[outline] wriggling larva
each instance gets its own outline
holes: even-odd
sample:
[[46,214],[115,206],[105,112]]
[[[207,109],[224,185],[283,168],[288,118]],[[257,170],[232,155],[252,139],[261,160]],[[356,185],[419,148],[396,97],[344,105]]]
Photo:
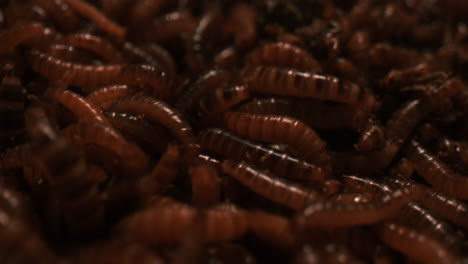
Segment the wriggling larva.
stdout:
[[75,11],[81,15],[88,18],[92,21],[99,27],[110,35],[114,36],[120,39],[124,38],[126,34],[126,30],[122,27],[116,24],[108,18],[102,13],[97,9],[91,5],[81,0],[62,0],[65,2]]
[[249,230],[253,232],[258,237],[262,240],[273,245],[277,248],[282,249],[289,250],[293,248],[296,242],[296,239],[293,235],[290,229],[289,220],[285,217],[277,215],[262,211],[247,211],[247,214],[249,222]]
[[54,20],[56,26],[68,32],[78,28],[81,22],[79,18],[74,11],[70,9],[70,6],[66,4],[63,0],[56,0],[52,1],[48,0],[33,0],[31,2],[38,6],[46,12],[48,16],[50,16],[52,20]]
[[[197,215],[197,209],[188,205],[173,201],[162,205],[155,205],[142,211],[136,213],[126,218],[118,225],[117,230],[130,236],[137,240],[150,245],[167,244],[173,244],[178,242],[190,230]],[[203,224],[205,233],[204,235],[206,242],[218,242],[231,240],[241,236],[248,230],[248,221],[246,213],[242,210],[230,205],[223,205],[206,210]]]
[[152,98],[138,95],[132,97],[123,99],[114,105],[112,109],[116,111],[127,112],[144,115],[146,119],[160,124],[168,128],[176,137],[181,143],[183,151],[183,158],[186,162],[190,162],[194,160],[198,152],[198,145],[196,144],[196,140],[191,127],[187,121],[183,119],[181,114],[165,103]]
[[0,55],[3,55],[14,50],[16,46],[24,42],[44,35],[44,31],[48,30],[43,24],[37,23],[28,23],[26,24],[22,24],[16,25],[1,33],[0,38],[2,41],[0,44]]
[[177,36],[184,35],[182,34],[192,32],[196,26],[196,21],[189,13],[185,12],[174,12],[164,15],[164,16],[153,21],[137,36],[138,40],[142,42],[153,42],[160,43],[168,40]]
[[50,96],[60,103],[64,105],[67,109],[74,113],[76,118],[81,121],[85,121],[87,120],[100,122],[105,124],[109,124],[107,118],[102,114],[101,110],[87,99],[71,91],[67,90],[54,90],[49,92]]
[[427,150],[416,141],[412,140],[403,151],[408,160],[412,162],[417,172],[430,184],[437,190],[460,199],[468,199],[468,192],[466,191],[468,187],[468,178],[453,171],[445,164],[437,158],[429,153]]
[[315,131],[303,123],[302,121],[285,116],[277,115],[255,115],[246,113],[234,112],[228,112],[224,114],[224,123],[229,129],[242,136],[246,136],[254,140],[286,144],[300,156],[309,162],[327,167],[323,170],[330,174],[331,169],[330,164],[330,158],[326,149],[326,144]]
[[441,243],[423,234],[407,228],[407,227],[390,222],[391,223],[380,224],[375,228],[379,237],[387,244],[391,247],[401,252],[409,257],[421,262],[422,263],[457,263],[456,257],[452,255],[448,249]]
[[178,145],[169,145],[152,171],[150,175],[142,178],[139,182],[139,188],[143,197],[148,197],[153,194],[157,193],[164,190],[169,187],[169,185],[173,184],[179,170],[180,162],[180,150]]
[[123,66],[118,79],[120,83],[132,85],[140,85],[138,86],[147,85],[152,89],[151,93],[154,97],[159,98],[166,99],[171,96],[172,91],[170,90],[171,84],[166,73],[160,67],[147,65],[129,65]]
[[315,227],[327,229],[331,229],[341,227],[349,227],[357,225],[365,225],[374,224],[384,220],[395,216],[400,210],[405,205],[419,196],[422,191],[416,185],[411,187],[403,188],[395,191],[390,194],[386,194],[378,200],[367,203],[358,203],[344,204],[339,202],[319,200],[306,207],[303,212],[296,216],[294,220],[294,226],[300,230]]
[[51,80],[60,80],[66,72],[74,72],[74,74],[70,81],[70,84],[78,86],[84,89],[88,87],[103,86],[111,83],[117,79],[124,66],[116,64],[114,65],[106,65],[96,66],[72,63],[61,60],[48,55],[37,50],[32,50],[26,54],[26,59],[33,70],[42,76]]
[[128,20],[131,26],[137,27],[148,22],[151,18],[156,16],[168,6],[172,2],[164,0],[152,0],[148,1],[140,1],[135,3],[131,9],[128,15]]
[[246,84],[252,92],[285,96],[303,97],[334,101],[353,105],[360,108],[371,109],[375,107],[376,103],[376,99],[372,95],[367,93],[364,89],[353,83],[345,81],[333,76],[323,75],[307,72],[303,72],[287,68],[269,67],[260,67],[248,67],[243,72],[243,78]]
[[201,112],[208,117],[212,117],[224,112],[228,110],[234,106],[246,100],[250,97],[250,93],[247,87],[241,85],[239,86],[232,86],[224,88],[219,88],[209,92],[204,96],[201,99],[199,104]]
[[359,140],[354,147],[359,151],[370,151],[375,150],[385,145],[385,137],[384,128],[374,120],[370,119],[368,123],[364,128],[362,132],[361,136]]
[[222,172],[234,178],[250,189],[258,194],[278,203],[293,209],[298,210],[302,209],[307,205],[317,200],[320,194],[314,191],[280,178],[273,176],[266,172],[263,172],[244,162],[237,163],[233,161],[227,160],[221,164]]
[[98,89],[94,91],[87,95],[88,102],[93,104],[100,108],[101,110],[105,110],[109,109],[112,105],[121,99],[127,96],[132,92],[130,88],[126,85],[112,85],[110,86],[106,86]]
[[239,162],[245,160],[263,169],[267,169],[279,176],[288,178],[305,179],[312,179],[323,180],[324,176],[324,172],[319,168],[309,163],[292,157],[284,153],[264,147],[247,140],[242,139],[226,131],[218,129],[210,129],[200,133],[199,138],[200,145],[203,150],[217,154]]
[[235,46],[241,48],[241,49],[250,47],[255,41],[257,37],[256,26],[256,22],[257,12],[252,6],[244,4],[236,4],[232,9],[227,22],[231,24],[234,35],[234,42]]
[[298,101],[290,99],[272,98],[255,99],[242,105],[237,108],[237,111],[246,112],[253,114],[266,114],[285,115],[297,118],[314,128],[332,129],[339,128],[350,128],[358,131],[362,129],[367,121],[368,112],[344,105],[328,105],[319,101],[304,100]]
[[194,165],[189,171],[189,174],[191,179],[192,189],[192,200],[195,205],[204,206],[208,206],[216,204],[220,201],[221,197],[221,180],[217,171],[215,167],[208,163],[202,163]]
[[61,132],[74,144],[83,145],[96,145],[112,151],[120,157],[120,160],[126,169],[133,174],[137,174],[146,170],[148,165],[148,159],[145,153],[136,145],[125,140],[113,127],[99,122],[79,122],[68,127]]
[[290,44],[286,43],[278,42],[280,43],[273,43],[262,45],[261,47],[257,48],[248,55],[247,56],[247,65],[268,65],[282,67],[289,67],[304,71],[317,72],[321,72],[321,67],[318,61],[314,58],[306,51],[300,48]]
[[394,142],[404,142],[413,131],[419,123],[423,121],[424,118],[429,112],[427,105],[425,105],[423,101],[419,100],[413,100],[403,106],[393,114],[391,118],[387,121],[385,133],[390,140]]
[[63,40],[64,44],[75,47],[81,48],[92,52],[100,56],[105,62],[110,63],[123,63],[124,61],[123,56],[117,48],[107,40],[101,37],[95,35],[83,33],[78,33],[74,34],[65,36]]

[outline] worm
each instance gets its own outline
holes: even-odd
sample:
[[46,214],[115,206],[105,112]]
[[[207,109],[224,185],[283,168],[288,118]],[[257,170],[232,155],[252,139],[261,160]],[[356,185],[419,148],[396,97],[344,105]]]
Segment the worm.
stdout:
[[344,182],[344,186],[357,192],[364,193],[374,196],[380,194],[384,192],[390,192],[393,190],[383,182],[370,178],[358,176],[350,175],[343,175],[342,177]]
[[333,201],[339,202],[344,204],[345,203],[366,203],[370,201],[370,199],[369,195],[358,193],[343,193],[339,194],[336,194],[330,197]]
[[235,47],[229,46],[228,46],[214,55],[213,58],[213,66],[217,68],[232,68],[238,65],[239,56],[239,52],[238,51]]
[[146,24],[152,17],[156,17],[159,13],[165,9],[171,4],[170,1],[164,0],[144,0],[142,1],[137,1],[132,7],[129,12],[127,16],[127,20],[129,21],[130,26],[134,27],[138,27],[140,25]]
[[[196,209],[188,205],[177,202],[173,202],[165,205],[157,205],[129,216],[123,220],[117,227],[117,232],[127,233],[135,239],[149,245],[168,244],[173,244],[179,241],[188,232],[196,217],[197,213]],[[223,205],[206,210],[205,217],[203,223],[205,232],[204,236],[207,242],[218,242],[230,240],[241,236],[248,230],[248,220],[245,212],[232,206]]]
[[290,96],[312,98],[324,100],[328,100],[350,104],[363,109],[370,109],[375,107],[376,99],[362,88],[355,84],[347,81],[344,81],[334,76],[323,75],[307,72],[303,72],[287,68],[269,67],[258,66],[247,68],[243,71],[243,79],[248,87],[253,92],[264,94],[270,94],[284,96]]
[[0,131],[0,149],[15,145],[22,142],[25,138],[24,123],[25,102],[26,98],[26,91],[22,86],[20,79],[15,76],[4,76],[0,84],[0,123],[2,127]]
[[361,264],[365,263],[358,259],[352,253],[350,249],[342,245],[329,243],[324,245],[315,245],[314,247],[310,244],[306,244],[301,247],[298,253],[294,257],[292,263],[297,264],[308,264],[331,263],[340,263],[357,264]]
[[416,65],[416,66],[401,70],[393,70],[389,72],[382,82],[385,86],[394,88],[401,87],[416,83],[421,79],[422,79],[424,75],[430,73],[431,67],[427,64],[424,63]]
[[123,63],[124,61],[123,55],[120,52],[114,45],[107,40],[99,36],[85,33],[75,33],[77,34],[66,35],[63,39],[64,44],[90,51],[99,56],[107,63]]
[[161,17],[154,20],[140,32],[137,37],[138,41],[144,43],[154,42],[157,43],[162,43],[169,40],[181,35],[181,34],[193,32],[196,26],[196,21],[189,13],[185,12],[179,12],[175,12],[169,13]]
[[280,178],[272,176],[271,174],[259,170],[245,162],[241,162],[237,163],[229,160],[224,160],[221,165],[223,173],[224,173],[234,178],[253,191],[262,196],[277,203],[284,205],[292,209],[297,210],[303,209],[307,205],[317,200],[320,196],[320,194],[314,191]]
[[456,257],[441,243],[419,232],[410,229],[404,226],[391,222],[387,223],[381,224],[375,228],[379,238],[391,247],[399,251],[405,255],[422,263],[457,263]]
[[291,44],[279,42],[280,43],[271,43],[265,44],[253,50],[247,57],[246,65],[252,65],[259,66],[259,65],[283,67],[292,68],[303,71],[316,72],[321,72],[321,67],[318,61],[314,58],[306,51]]
[[224,70],[216,69],[212,69],[200,75],[194,83],[180,95],[175,105],[176,109],[180,111],[183,114],[185,114],[192,109],[199,100],[200,97],[204,94],[226,84],[231,77],[230,73]]
[[232,159],[239,162],[245,160],[257,166],[262,169],[267,169],[279,176],[288,178],[303,179],[312,179],[323,180],[324,176],[324,172],[319,168],[309,163],[292,157],[284,153],[263,147],[263,146],[240,138],[226,131],[219,129],[209,129],[199,133],[199,142],[201,149],[210,152]]
[[154,97],[159,98],[165,99],[172,95],[172,91],[170,90],[171,84],[166,72],[165,73],[161,67],[155,66],[145,65],[127,65],[123,66],[118,78],[118,82],[129,85],[148,86],[151,88],[151,93]]
[[241,3],[236,5],[232,8],[228,18],[227,25],[225,30],[233,32],[234,38],[234,43],[236,47],[241,49],[245,49],[253,45],[256,40],[257,36],[256,25],[256,20],[257,14],[256,10],[252,8],[252,6]]
[[41,37],[45,35],[45,32],[51,30],[47,28],[47,27],[40,23],[28,23],[24,24],[21,24],[11,27],[7,30],[0,33],[0,38],[3,40],[0,44],[0,55],[4,55],[12,51],[19,45],[35,38]]
[[172,138],[170,132],[164,127],[157,124],[151,124],[141,115],[135,115],[127,113],[109,112],[104,112],[111,125],[121,133],[125,138],[138,144],[143,149],[152,151],[163,152],[166,148],[168,143]]
[[107,262],[118,264],[128,264],[136,262],[144,264],[161,264],[165,263],[162,259],[149,249],[142,245],[135,243],[130,243],[121,239],[114,239],[109,242],[104,243],[102,242],[96,243],[88,247],[80,252],[77,258],[79,263],[84,263],[103,264]]
[[150,175],[144,177],[140,179],[139,186],[140,190],[143,197],[149,197],[149,196],[167,188],[169,185],[173,184],[179,171],[180,161],[180,149],[178,145],[169,145],[166,150],[163,154],[158,162],[154,167]]
[[67,32],[77,29],[80,25],[80,19],[70,7],[69,5],[62,0],[33,0],[32,3],[37,6],[44,10],[47,15],[51,17],[51,19],[55,21],[55,25]]
[[224,122],[227,128],[242,136],[246,136],[254,140],[280,143],[281,144],[286,144],[300,156],[309,162],[327,167],[323,169],[329,174],[331,170],[330,165],[330,158],[326,150],[326,144],[315,131],[299,120],[285,116],[277,115],[256,115],[238,112],[228,112],[224,114]]
[[83,50],[80,50],[74,47],[67,45],[58,44],[54,44],[49,46],[46,53],[50,56],[61,60],[66,61],[78,63],[88,63],[92,62],[93,58],[92,55],[87,52]]
[[114,104],[124,97],[129,96],[132,92],[128,85],[113,85],[109,86],[105,86],[95,90],[90,93],[86,96],[87,101],[101,109],[100,111],[107,110]]
[[437,190],[443,193],[462,199],[468,199],[468,194],[465,189],[468,188],[468,178],[453,171],[445,164],[426,150],[417,140],[411,140],[404,150],[404,153],[407,159],[412,162],[415,167],[417,173],[420,175]]
[[172,55],[163,47],[154,43],[149,43],[143,47],[144,50],[153,57],[155,61],[157,61],[162,68],[167,72],[170,77],[174,77],[177,71],[177,66]]
[[49,92],[50,96],[58,102],[62,104],[69,110],[74,113],[75,117],[80,121],[85,121],[87,120],[100,122],[105,124],[109,124],[107,119],[98,107],[85,98],[73,92],[68,90],[55,89]]
[[90,4],[81,0],[62,0],[66,3],[77,13],[91,20],[106,33],[119,39],[123,39],[127,33],[125,28],[118,25],[112,21],[108,18],[100,11]]
[[33,5],[29,4],[20,4],[3,8],[3,18],[2,27],[12,27],[12,26],[26,23],[31,22],[42,22],[46,20],[46,16],[45,12],[41,9]]
[[290,229],[289,224],[289,220],[285,217],[278,215],[258,210],[248,211],[249,230],[253,232],[259,238],[267,243],[272,244],[276,248],[284,250],[292,249],[296,243],[296,239],[293,235]]
[[196,143],[196,139],[194,135],[191,127],[187,121],[183,119],[180,113],[165,103],[149,97],[138,95],[129,98],[125,98],[114,105],[112,109],[116,111],[133,113],[143,115],[148,120],[162,125],[168,128],[176,137],[182,145],[184,160],[189,161],[194,159],[198,152],[198,147]]
[[202,263],[228,263],[232,261],[235,263],[244,264],[248,264],[257,263],[254,256],[241,245],[236,243],[225,243],[209,246],[206,250],[206,255]]
[[294,100],[290,98],[282,98],[269,97],[265,98],[256,98],[240,106],[236,109],[241,112],[247,112],[253,114],[262,114],[285,115],[297,118],[301,120],[313,128],[325,129],[348,128],[359,131],[362,129],[367,121],[368,113],[364,111],[344,105],[330,105],[319,101],[301,100]]
[[110,84],[118,78],[124,66],[118,64],[97,66],[72,63],[55,58],[39,51],[34,49],[27,53],[26,58],[32,69],[40,75],[50,80],[60,80],[66,72],[73,72],[74,74],[70,81],[70,85],[76,85],[85,89],[90,89],[88,87],[102,86]]
[[415,170],[415,168],[413,164],[407,159],[405,158],[401,158],[396,165],[392,167],[391,171],[391,175],[402,178],[406,179],[410,179],[413,174]]
[[354,146],[356,150],[364,152],[378,149],[384,146],[386,139],[384,131],[385,130],[376,120],[370,119],[368,124],[364,128],[360,137],[358,141]]
[[413,200],[420,195],[421,191],[417,186],[412,186],[408,188],[403,188],[383,196],[378,200],[367,203],[358,203],[345,204],[333,201],[326,201],[320,200],[315,202],[308,206],[293,219],[293,226],[302,230],[314,227],[328,229],[343,227],[349,227],[357,225],[368,225],[377,223],[396,215],[404,205]]
[[199,106],[200,109],[203,114],[208,117],[213,117],[222,113],[228,110],[234,106],[250,98],[250,93],[247,87],[242,85],[235,86],[230,86],[223,88],[219,88],[208,92],[200,99]]
[[216,204],[221,200],[221,180],[217,171],[215,167],[208,163],[201,163],[195,165],[189,169],[189,175],[191,179],[192,189],[192,200],[195,205],[202,206],[208,206]]
[[132,174],[137,174],[146,170],[148,166],[148,159],[145,153],[136,145],[127,141],[125,138],[112,127],[106,124],[94,121],[89,121],[87,122],[80,122],[70,125],[62,131],[62,134],[72,142],[78,145],[95,145],[109,150],[116,154],[120,159],[120,161],[125,169]]

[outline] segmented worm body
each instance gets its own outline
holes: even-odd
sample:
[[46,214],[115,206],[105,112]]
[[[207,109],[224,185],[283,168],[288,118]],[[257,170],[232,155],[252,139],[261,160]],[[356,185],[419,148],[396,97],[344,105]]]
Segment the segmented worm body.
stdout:
[[300,48],[287,43],[278,42],[280,43],[274,43],[266,44],[258,48],[251,52],[247,57],[247,64],[252,65],[259,65],[283,67],[293,68],[299,70],[313,72],[321,72],[321,67],[317,60],[304,50]]
[[246,160],[263,169],[268,169],[276,175],[284,177],[300,179],[318,179],[320,180],[324,178],[324,172],[319,168],[305,161],[301,161],[286,154],[262,146],[240,138],[226,131],[219,129],[210,129],[203,132],[199,136],[199,142],[202,150],[213,152],[217,154],[239,162],[243,160]]
[[17,46],[32,39],[44,36],[44,32],[51,29],[46,28],[43,24],[37,23],[28,23],[16,25],[1,33],[0,37],[2,41],[0,45],[0,55],[4,55],[8,53],[13,51]]
[[65,36],[63,40],[64,44],[83,49],[90,51],[99,56],[107,63],[123,63],[124,61],[123,55],[120,52],[112,43],[105,39],[96,35],[82,33]]
[[237,163],[227,160],[222,163],[222,169],[224,173],[234,178],[253,191],[273,201],[293,209],[298,210],[302,209],[307,205],[317,200],[320,196],[320,194],[314,191],[288,181],[284,179],[278,178],[265,172],[263,172],[244,162]]
[[286,144],[303,158],[309,162],[329,168],[323,169],[329,173],[331,169],[329,166],[330,158],[326,150],[326,144],[315,131],[299,120],[285,116],[275,115],[255,115],[246,113],[234,112],[228,112],[224,114],[224,122],[227,128],[242,136],[246,136],[254,140],[272,142],[277,142],[282,144]]
[[305,72],[285,68],[267,67],[263,67],[259,66],[254,68],[250,67],[243,71],[243,77],[247,85],[251,91],[264,94],[271,94],[283,96],[290,96],[314,98],[324,100],[328,100],[350,104],[363,108],[373,108],[377,100],[362,88],[355,84],[347,81],[344,81],[336,77]]
[[101,110],[105,110],[109,109],[112,105],[121,99],[133,93],[128,85],[112,85],[110,86],[105,86],[94,91],[88,94],[86,98],[88,102],[93,104],[100,108]]
[[203,206],[208,206],[217,204],[221,199],[221,180],[219,176],[218,172],[215,167],[208,163],[202,163],[194,166],[190,169],[189,174],[191,178],[192,190],[192,200],[196,205]]
[[151,42],[160,43],[164,42],[181,35],[182,34],[192,32],[196,26],[196,20],[189,14],[185,12],[173,12],[165,15],[152,21],[149,26],[145,27],[144,31],[140,32],[138,35],[138,40],[142,42]]
[[241,86],[231,86],[224,88],[219,88],[209,92],[204,96],[200,100],[200,109],[204,115],[210,117],[215,116],[224,112],[228,110],[238,104],[246,100],[250,97],[250,93],[246,86],[239,85]]
[[289,249],[293,247],[296,243],[296,239],[293,235],[290,229],[289,224],[289,220],[285,217],[278,215],[258,210],[254,211],[248,211],[249,226],[249,230],[255,233],[255,235],[265,242],[270,243],[276,247],[280,249]]
[[359,141],[355,144],[355,148],[359,151],[370,151],[375,150],[384,146],[386,139],[383,127],[379,124],[374,121],[369,120],[369,122],[364,128],[360,137]]
[[71,9],[69,5],[62,0],[33,0],[32,2],[43,10],[45,11],[46,15],[51,17],[51,19],[55,21],[57,26],[61,29],[65,30],[67,32],[77,29],[80,25],[80,20],[76,13]]

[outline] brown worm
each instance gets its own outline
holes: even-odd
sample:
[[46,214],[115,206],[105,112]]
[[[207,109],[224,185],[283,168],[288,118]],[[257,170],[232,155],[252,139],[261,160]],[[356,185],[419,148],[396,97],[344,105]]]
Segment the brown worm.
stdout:
[[272,142],[276,142],[282,144],[286,144],[300,156],[309,162],[325,167],[324,170],[329,174],[331,170],[330,163],[330,158],[326,149],[326,144],[315,131],[299,120],[285,116],[277,115],[256,115],[238,112],[228,112],[224,114],[224,122],[227,128],[242,136],[246,136],[254,140]]
[[348,227],[358,225],[365,225],[374,224],[396,215],[400,209],[410,201],[413,200],[420,195],[421,190],[415,187],[401,189],[385,195],[378,200],[367,203],[357,203],[345,204],[332,201],[318,201],[311,204],[295,217],[293,225],[301,230],[308,228],[316,227],[326,229],[342,227]]
[[234,178],[253,191],[262,196],[275,202],[296,210],[302,209],[309,204],[317,200],[320,196],[320,194],[314,191],[280,178],[272,176],[266,172],[263,172],[245,162],[238,163],[228,160],[227,160],[222,163],[222,172]]
[[170,1],[164,0],[147,0],[143,1],[137,1],[131,8],[127,16],[127,20],[128,20],[130,25],[136,27],[143,24],[147,23],[151,18],[156,16],[162,11],[171,5]]
[[76,34],[66,35],[63,40],[64,44],[90,51],[99,56],[107,63],[123,63],[124,61],[123,55],[120,52],[113,44],[104,38],[95,35],[83,33],[78,33]]
[[38,23],[28,23],[16,25],[9,29],[0,33],[0,37],[2,41],[0,44],[0,55],[4,55],[8,53],[13,51],[17,46],[23,43],[38,37],[44,36],[45,32],[49,30],[45,25]]
[[192,200],[195,205],[202,206],[207,206],[214,205],[220,202],[221,198],[221,180],[219,176],[218,172],[215,167],[208,163],[201,163],[197,164],[190,168],[189,173],[191,179],[192,189]]
[[317,60],[304,50],[291,44],[279,42],[280,43],[273,43],[265,44],[257,48],[248,55],[246,63],[249,65],[268,65],[272,66],[293,68],[298,70],[314,72],[321,72],[321,67]]
[[364,128],[358,142],[353,146],[359,151],[370,151],[378,149],[384,146],[386,139],[383,127],[374,120],[370,119],[368,124]]
[[57,26],[67,32],[77,29],[80,25],[80,20],[76,13],[71,9],[69,5],[64,2],[64,0],[33,0],[32,3],[33,3],[45,11],[45,13],[49,16],[55,21]]
[[142,86],[148,86],[150,89],[150,94],[157,98],[166,99],[173,95],[171,90],[171,84],[166,72],[163,71],[161,67],[147,65],[141,64],[143,65],[127,65],[123,66],[121,71],[118,77],[117,81],[122,84]]
[[154,58],[154,61],[158,62],[161,67],[167,72],[170,77],[174,77],[177,72],[177,66],[175,61],[172,55],[162,46],[158,45],[154,43],[150,43],[150,44],[144,46],[143,49]]
[[131,113],[144,115],[147,120],[160,124],[168,128],[176,137],[180,142],[182,146],[184,159],[188,161],[192,160],[196,157],[198,150],[196,139],[190,126],[186,120],[182,118],[181,114],[165,103],[152,98],[138,95],[132,97],[123,99],[111,108],[116,111],[129,112]]
[[253,232],[259,238],[263,241],[272,245],[279,249],[286,250],[291,249],[296,244],[296,240],[291,231],[289,225],[289,220],[285,217],[278,215],[258,210],[248,211],[249,226],[249,230]]
[[203,114],[208,117],[213,117],[222,113],[228,110],[238,104],[246,100],[250,97],[250,93],[247,87],[240,85],[238,86],[229,86],[225,88],[220,88],[210,91],[200,99],[200,109]]
[[291,96],[312,98],[324,100],[328,100],[350,104],[360,108],[369,109],[373,108],[377,102],[373,95],[367,93],[364,89],[353,83],[342,80],[334,76],[323,75],[307,72],[303,72],[287,68],[267,67],[263,67],[259,66],[254,68],[246,68],[243,73],[243,79],[251,91],[264,94],[271,94],[283,96]]
[[87,95],[86,99],[90,103],[94,104],[102,110],[106,110],[110,108],[114,104],[121,99],[131,94],[132,92],[128,85],[112,85],[110,86],[105,86],[95,90]]
[[240,138],[226,131],[219,129],[210,129],[200,133],[199,138],[199,142],[202,150],[215,153],[238,162],[245,160],[263,169],[269,169],[273,173],[279,176],[283,177],[301,179],[312,179],[323,180],[324,176],[324,172],[319,168],[309,163],[292,157],[284,153],[273,150]]
[[62,0],[66,3],[76,12],[81,15],[89,19],[95,23],[99,27],[104,31],[110,35],[115,37],[119,39],[123,39],[127,33],[125,28],[118,25],[112,21],[108,18],[100,11],[96,8],[90,4],[81,0]]
[[232,31],[234,36],[234,42],[235,46],[241,49],[247,48],[254,44],[257,37],[256,24],[257,11],[250,5],[241,3],[236,5],[232,8],[228,18],[227,27],[231,29],[228,29],[228,31]]
[[412,140],[407,146],[404,151],[405,155],[413,164],[417,172],[430,184],[437,190],[439,191],[461,199],[468,199],[468,194],[465,189],[468,188],[468,178],[453,171],[445,164],[437,158],[431,154],[422,146],[416,140]]
[[381,224],[375,228],[380,239],[381,239],[387,244],[411,258],[412,258],[423,263],[457,263],[457,260],[443,244],[423,234],[407,228],[407,227],[390,222],[390,223]]
[[180,35],[180,34],[192,32],[196,25],[196,20],[189,14],[185,12],[172,12],[165,15],[152,21],[137,37],[140,42],[144,42],[146,43],[150,42],[161,43],[171,39]]

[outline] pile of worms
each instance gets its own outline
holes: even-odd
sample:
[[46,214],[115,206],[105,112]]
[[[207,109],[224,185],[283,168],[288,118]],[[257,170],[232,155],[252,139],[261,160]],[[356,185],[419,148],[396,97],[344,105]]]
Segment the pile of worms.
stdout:
[[328,263],[468,263],[468,86],[468,3],[455,0],[157,0],[0,0],[0,258],[2,263],[46,264],[273,263],[313,264]]

